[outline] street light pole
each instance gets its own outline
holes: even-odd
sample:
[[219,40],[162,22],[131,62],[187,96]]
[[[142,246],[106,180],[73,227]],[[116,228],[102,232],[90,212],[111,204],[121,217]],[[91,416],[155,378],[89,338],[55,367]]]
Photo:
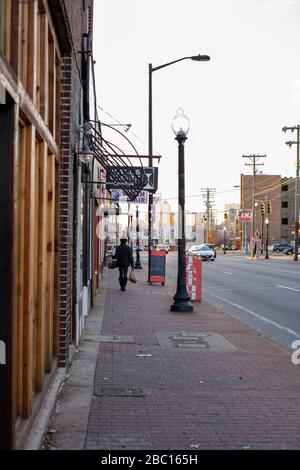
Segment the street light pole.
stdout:
[[224,251],[224,256],[226,253],[226,246],[225,241],[226,243],[225,237],[226,231],[226,227],[224,226],[223,230],[224,234],[223,243],[224,243],[223,247]]
[[299,183],[299,172],[300,160],[299,156],[300,136],[300,125],[290,127],[282,127],[283,133],[290,129],[292,132],[297,131],[297,141],[289,141],[285,143],[291,148],[295,143],[297,146],[297,152],[296,167],[295,190],[295,238],[294,257],[294,261],[298,261],[299,236],[299,190],[300,192]]
[[178,174],[179,210],[181,211],[179,223],[179,227],[181,228],[181,238],[179,232],[178,247],[178,261],[177,284],[177,290],[174,296],[174,302],[169,309],[173,312],[193,312],[193,306],[190,302],[190,297],[186,288],[186,270],[185,235],[185,178],[184,155],[184,146],[189,128],[189,119],[184,115],[183,110],[179,108],[177,114],[173,120],[172,125],[173,130],[176,136],[175,138],[178,143]]
[[269,221],[268,216],[265,220],[266,227],[267,231],[266,236],[266,252],[265,259],[269,259],[268,249],[269,237]]
[[[151,62],[148,67],[149,79],[149,90],[148,125],[148,161],[149,167],[152,167],[153,161],[153,136],[152,113],[152,73],[158,70],[181,61],[189,59],[195,61],[209,61],[210,57],[207,55],[199,55],[184,57],[176,60],[153,68]],[[152,216],[153,194],[149,192],[148,217],[148,282],[150,282],[151,253],[152,242],[151,238],[152,230]]]
[[136,256],[135,269],[142,269],[142,268],[140,260],[139,239],[139,233],[140,229],[139,224],[139,207],[140,206],[136,205]]
[[[149,64],[149,105],[148,128],[149,133],[148,138],[148,151],[149,155],[148,166],[152,168],[153,162],[153,141],[152,118],[152,75],[153,71],[152,64]],[[150,282],[151,257],[151,252],[152,244],[151,240],[152,230],[152,214],[153,198],[153,194],[149,191],[148,214],[148,282]]]

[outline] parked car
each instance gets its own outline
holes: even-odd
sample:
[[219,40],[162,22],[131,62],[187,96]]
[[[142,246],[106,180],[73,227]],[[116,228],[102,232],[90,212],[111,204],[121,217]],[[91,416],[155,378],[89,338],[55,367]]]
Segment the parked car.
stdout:
[[209,260],[214,261],[215,259],[215,255],[214,251],[209,248],[206,244],[202,244],[200,245],[194,245],[188,250],[188,254],[196,256],[201,256],[202,260],[205,261]]
[[209,247],[213,252],[214,250],[215,257],[216,259],[217,254],[216,245],[214,244],[205,243],[205,245]]
[[283,251],[293,247],[288,243],[275,243],[272,248],[272,251],[275,252],[285,252]]
[[[292,246],[289,248],[284,250],[283,253],[287,255],[291,255],[294,254],[294,247]],[[300,253],[300,247],[298,247],[298,256]]]

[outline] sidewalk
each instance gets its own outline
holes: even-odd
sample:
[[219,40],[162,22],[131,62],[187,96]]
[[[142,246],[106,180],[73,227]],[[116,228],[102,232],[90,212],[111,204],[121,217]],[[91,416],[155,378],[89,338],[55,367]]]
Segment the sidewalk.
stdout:
[[[114,269],[105,273],[107,285],[106,301],[96,308],[80,347],[81,363],[76,365],[76,356],[55,412],[52,417],[44,447],[60,449],[134,450],[261,449],[300,449],[300,366],[291,364],[291,355],[244,324],[217,310],[206,302],[195,304],[194,313],[182,314],[169,312],[176,286],[147,285],[145,262],[144,270],[137,272],[139,279],[137,285],[129,284],[125,293],[120,291],[117,284],[118,273]],[[86,378],[73,389],[74,381],[79,369]],[[99,318],[104,311],[102,330]],[[72,402],[72,394],[77,396]]]

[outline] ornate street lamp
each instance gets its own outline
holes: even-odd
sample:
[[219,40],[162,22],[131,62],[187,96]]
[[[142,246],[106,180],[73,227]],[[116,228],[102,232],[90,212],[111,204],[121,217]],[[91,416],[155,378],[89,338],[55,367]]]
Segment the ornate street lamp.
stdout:
[[268,247],[269,239],[268,241],[269,233],[269,222],[270,222],[268,217],[266,217],[265,222],[267,231],[266,234],[266,252],[265,259],[269,259],[268,251]]
[[94,156],[92,151],[91,151],[87,145],[86,144],[82,150],[78,150],[77,155],[79,159],[82,163],[86,164],[90,163],[93,159]]
[[169,309],[174,312],[193,312],[193,306],[190,302],[190,297],[186,288],[186,264],[185,241],[185,185],[184,162],[184,146],[190,126],[189,119],[185,116],[182,108],[179,108],[172,122],[172,128],[178,143],[178,172],[179,208],[180,212],[179,219],[179,228],[181,225],[181,238],[179,232],[178,249],[178,262],[177,285],[177,290],[174,296],[174,302]]
[[[154,72],[179,62],[187,60],[198,61],[210,61],[210,57],[208,55],[198,54],[196,55],[183,57],[179,59],[163,64],[159,66],[153,67],[151,63],[149,65],[149,97],[148,120],[148,164],[151,168],[153,164],[153,140],[152,117],[152,76],[153,72]],[[152,215],[153,195],[150,191],[149,195],[148,214],[148,282],[150,282],[151,251],[152,247],[152,240],[151,236],[152,230]]]

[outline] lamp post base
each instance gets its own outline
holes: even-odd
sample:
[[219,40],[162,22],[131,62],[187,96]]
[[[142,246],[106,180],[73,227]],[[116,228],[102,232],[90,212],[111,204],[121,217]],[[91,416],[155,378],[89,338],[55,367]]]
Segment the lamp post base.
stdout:
[[176,299],[173,305],[171,305],[170,310],[173,312],[193,312],[193,306],[188,300],[182,299]]
[[142,266],[140,262],[136,262],[135,265],[135,269],[142,269]]

